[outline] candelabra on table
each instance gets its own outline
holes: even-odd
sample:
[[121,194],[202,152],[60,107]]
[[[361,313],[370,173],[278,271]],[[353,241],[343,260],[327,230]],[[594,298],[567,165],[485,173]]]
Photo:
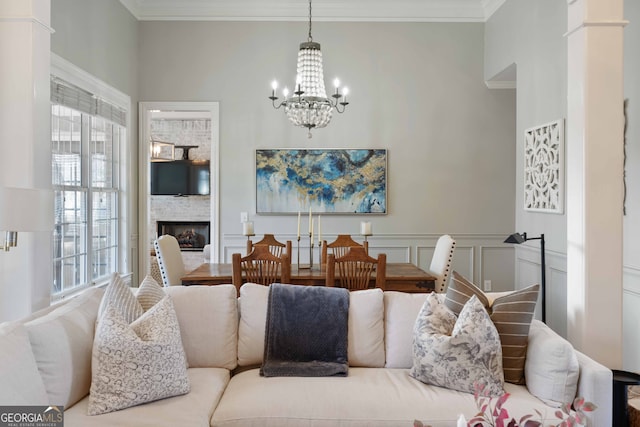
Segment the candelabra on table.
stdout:
[[309,259],[310,261],[309,266],[300,266],[300,236],[297,237],[297,265],[299,270],[302,269],[312,269],[313,267],[313,249],[314,245],[312,235],[312,233],[308,233],[310,243],[309,248]]

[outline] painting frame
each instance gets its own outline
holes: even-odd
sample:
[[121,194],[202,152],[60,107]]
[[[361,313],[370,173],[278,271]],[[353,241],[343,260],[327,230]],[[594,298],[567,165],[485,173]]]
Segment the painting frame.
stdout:
[[524,184],[523,192],[524,196],[524,210],[533,212],[563,214],[564,210],[564,181],[565,177],[564,164],[564,141],[565,133],[564,118],[524,130],[524,162],[523,166]]
[[321,214],[360,215],[384,215],[388,214],[387,179],[388,160],[387,150],[377,148],[347,149],[268,148],[255,150],[255,179],[256,213],[261,215],[284,214],[294,214],[311,211]]

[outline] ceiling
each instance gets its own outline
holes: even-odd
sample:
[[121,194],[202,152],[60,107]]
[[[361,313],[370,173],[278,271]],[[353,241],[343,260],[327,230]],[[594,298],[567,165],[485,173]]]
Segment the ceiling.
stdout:
[[[405,22],[484,22],[507,0],[314,0],[312,4],[313,21],[382,21]],[[308,2],[304,0],[119,0],[139,20],[201,20],[224,21],[299,21],[308,19]]]

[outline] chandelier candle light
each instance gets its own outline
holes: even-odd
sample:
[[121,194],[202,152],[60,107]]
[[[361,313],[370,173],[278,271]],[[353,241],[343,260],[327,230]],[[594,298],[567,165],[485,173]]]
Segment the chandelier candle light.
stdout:
[[343,114],[347,105],[348,88],[343,86],[341,94],[339,78],[334,80],[335,92],[329,99],[326,95],[324,81],[322,55],[320,44],[313,41],[311,33],[312,23],[311,19],[312,13],[311,0],[309,0],[309,29],[307,42],[301,43],[298,55],[296,82],[295,89],[291,97],[287,87],[282,90],[283,101],[277,104],[276,91],[278,87],[277,81],[272,81],[272,92],[269,98],[272,102],[273,107],[277,109],[283,106],[288,118],[294,125],[308,128],[308,137],[312,138],[311,129],[316,128],[321,128],[328,125],[332,117],[333,110]]

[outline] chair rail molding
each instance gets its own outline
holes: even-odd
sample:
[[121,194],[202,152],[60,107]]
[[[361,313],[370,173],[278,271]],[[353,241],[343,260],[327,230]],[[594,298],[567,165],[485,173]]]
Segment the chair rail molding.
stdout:
[[[514,252],[513,245],[503,243],[506,232],[501,234],[485,233],[430,233],[426,234],[390,233],[376,234],[368,237],[370,256],[376,256],[380,253],[387,253],[387,262],[406,262],[414,264],[423,269],[428,269],[438,238],[443,234],[450,234],[456,241],[456,247],[453,258],[453,269],[471,280],[480,286],[487,279],[492,280],[492,291],[506,291],[514,289]],[[232,253],[244,253],[246,249],[246,236],[239,234],[229,233],[222,236],[221,262],[230,263]],[[300,262],[309,263],[309,240],[302,238],[300,242]],[[277,233],[278,239],[293,240],[293,252],[297,253],[296,235],[289,233]],[[332,241],[338,234],[323,234],[323,240]],[[320,256],[316,244],[314,248],[314,263],[318,261]],[[352,235],[356,240],[360,236]]]

